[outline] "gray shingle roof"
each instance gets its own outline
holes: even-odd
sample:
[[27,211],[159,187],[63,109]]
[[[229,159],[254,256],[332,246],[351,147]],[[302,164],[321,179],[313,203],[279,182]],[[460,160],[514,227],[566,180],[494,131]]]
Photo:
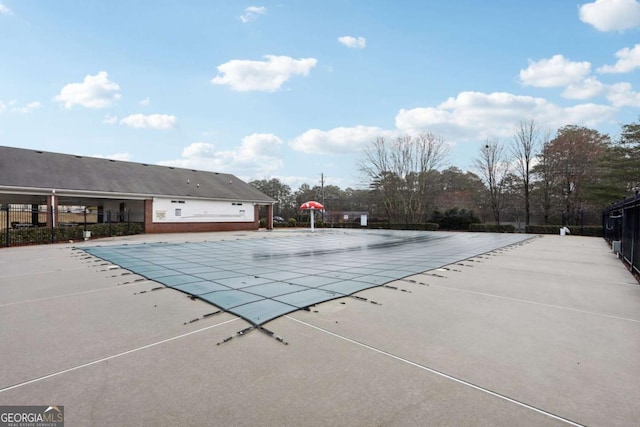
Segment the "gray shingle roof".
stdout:
[[229,174],[201,171],[181,168],[71,155],[0,146],[0,187],[8,187],[96,192],[156,196],[190,197],[223,200],[235,200],[253,202],[271,203],[275,201],[233,175]]

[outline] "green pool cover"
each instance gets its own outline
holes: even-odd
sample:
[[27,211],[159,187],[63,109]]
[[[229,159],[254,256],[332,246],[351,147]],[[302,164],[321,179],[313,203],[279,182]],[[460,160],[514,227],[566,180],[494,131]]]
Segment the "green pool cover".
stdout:
[[287,237],[184,243],[160,243],[79,248],[86,252],[137,274],[198,298],[245,319],[255,325],[261,325],[282,315],[326,301],[346,296],[408,276],[434,269],[526,240],[533,236],[519,234],[459,233],[383,230],[353,230],[345,231],[323,230],[319,232],[306,234],[294,233]]

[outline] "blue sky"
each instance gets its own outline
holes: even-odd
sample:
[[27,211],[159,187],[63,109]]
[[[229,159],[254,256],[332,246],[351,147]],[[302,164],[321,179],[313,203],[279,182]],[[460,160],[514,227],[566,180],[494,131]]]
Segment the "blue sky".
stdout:
[[634,0],[569,1],[565,0],[507,0],[395,1],[359,0],[287,1],[91,1],[0,0],[0,145],[227,172],[247,180],[277,177],[295,189],[303,182],[316,186],[324,172],[327,184],[356,187],[361,181],[357,165],[364,147],[378,136],[391,137],[428,131],[438,135],[450,146],[448,165],[469,169],[487,137],[510,143],[518,121],[531,119],[552,132],[567,124],[589,126],[617,138],[621,124],[637,121],[640,110],[640,2]]

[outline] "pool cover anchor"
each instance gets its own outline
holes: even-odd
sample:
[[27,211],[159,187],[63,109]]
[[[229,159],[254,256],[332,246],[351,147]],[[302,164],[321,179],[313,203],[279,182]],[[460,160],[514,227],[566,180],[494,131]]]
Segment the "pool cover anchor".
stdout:
[[473,268],[475,266],[471,265],[464,264],[461,262],[454,264],[456,265],[465,267],[469,267]]
[[424,286],[429,286],[429,283],[419,282],[413,279],[398,279],[405,282],[407,282]]
[[127,285],[132,284],[138,282],[143,282],[149,280],[144,278],[143,278],[139,278],[132,281],[127,281],[122,283],[118,283],[117,286]]
[[277,341],[285,345],[288,345],[288,342],[284,340],[285,339],[275,334],[274,332],[267,329],[262,326],[257,326],[256,328],[260,331],[273,338]]
[[[375,305],[383,305],[373,300],[370,300],[366,298],[360,296],[354,295],[349,295],[351,298],[365,302],[368,302]],[[344,304],[342,301],[341,304]]]
[[149,292],[165,289],[168,289],[164,286],[157,286],[159,287],[155,287],[148,290],[144,290],[139,292],[134,292],[133,296],[134,295],[138,295],[143,294]]
[[116,284],[116,286],[131,285],[137,282],[145,282],[148,280],[144,278],[139,278],[141,279],[137,279],[131,282],[124,282]]
[[421,274],[423,275],[435,277],[442,278],[447,278],[447,276],[442,275],[435,273],[434,273],[425,272]]
[[239,331],[234,335],[226,338],[216,344],[218,346],[227,343],[233,339],[233,338],[237,338],[243,336],[256,329],[273,338],[277,341],[285,345],[289,344],[281,337],[276,335],[271,331],[261,326],[250,326],[246,328]]
[[394,290],[408,293],[412,293],[411,291],[403,288],[399,288],[395,286],[389,285],[382,285],[383,288],[386,288]]
[[218,310],[213,312],[207,313],[198,318],[193,319],[187,322],[184,322],[183,325],[186,325],[194,323],[200,320],[202,320],[212,316],[223,312],[223,310]]

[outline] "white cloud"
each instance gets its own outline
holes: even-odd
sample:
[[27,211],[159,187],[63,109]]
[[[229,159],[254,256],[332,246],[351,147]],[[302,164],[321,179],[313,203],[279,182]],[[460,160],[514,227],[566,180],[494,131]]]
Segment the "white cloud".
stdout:
[[369,126],[340,127],[325,131],[317,129],[311,129],[294,138],[288,145],[294,150],[311,154],[350,154],[358,152],[378,136],[394,138],[402,134],[415,134],[427,131],[439,135],[449,143],[469,141],[481,141],[487,138],[512,138],[515,124],[522,120],[527,120],[533,117],[539,122],[550,128],[558,127],[571,123],[588,126],[593,126],[613,119],[616,111],[614,107],[589,103],[581,104],[570,107],[561,107],[551,103],[544,99],[501,92],[496,93],[462,92],[455,97],[451,97],[436,107],[426,107],[400,110],[396,117],[396,129],[390,130]]
[[247,23],[256,20],[259,15],[265,15],[267,11],[266,7],[258,6],[250,6],[245,9],[244,14],[239,17],[239,18],[243,23]]
[[101,158],[115,160],[126,161],[130,161],[131,157],[130,153],[125,152],[123,153],[116,153],[108,155],[99,155],[101,154],[92,155],[91,157]]
[[362,49],[366,47],[366,38],[362,37],[343,36],[338,38],[338,41],[345,46],[351,48],[355,48]]
[[117,116],[112,115],[110,114],[106,114],[104,117],[103,122],[104,124],[108,124],[111,125],[116,124],[118,120]]
[[637,68],[640,68],[640,44],[636,44],[633,48],[624,48],[615,53],[619,59],[613,66],[609,65],[602,66],[597,69],[598,73],[625,73],[630,72]]
[[140,101],[139,100],[139,105],[144,106],[148,106],[150,103],[150,99],[147,97],[145,97],[145,98]]
[[340,127],[325,131],[317,129],[311,129],[293,139],[289,144],[291,148],[297,151],[313,154],[335,154],[356,153],[379,136],[394,137],[394,131],[386,131],[378,127],[364,126],[356,126],[354,127]]
[[591,25],[600,31],[621,31],[640,26],[640,3],[636,0],[596,0],[596,1],[582,5],[579,10],[579,16],[581,21]]
[[212,84],[227,85],[237,91],[263,91],[272,92],[277,90],[293,75],[298,75],[307,76],[312,68],[316,65],[317,61],[315,58],[308,58],[296,59],[286,56],[265,55],[266,61],[238,60],[232,60],[216,67],[220,74],[211,80]]
[[561,108],[554,105],[551,111],[545,116],[541,116],[545,121],[553,127],[560,127],[569,124],[573,124],[582,125],[588,127],[595,127],[605,122],[611,122],[615,117],[616,109],[610,106],[591,103],[580,104],[570,107]]
[[629,107],[640,107],[640,93],[634,91],[631,84],[627,82],[622,82],[609,85],[601,83],[594,77],[590,77],[578,83],[567,86],[562,94],[563,97],[571,99],[588,99],[598,95],[604,95],[614,108]]
[[29,103],[22,107],[17,107],[13,108],[13,111],[16,112],[25,114],[30,112],[36,109],[42,108],[42,104],[38,101],[34,101]]
[[460,92],[456,98],[452,97],[436,107],[401,109],[396,117],[396,127],[402,131],[409,133],[429,131],[439,135],[449,142],[472,141],[513,136],[513,124],[533,117],[550,128],[563,126],[569,123],[591,126],[613,119],[616,109],[610,106],[591,104],[583,104],[565,108],[553,104],[544,99],[505,93]]
[[35,101],[28,103],[21,107],[17,105],[17,100],[11,100],[6,103],[0,100],[0,113],[5,111],[9,111],[15,113],[20,113],[25,114],[42,107],[42,105],[39,101]]
[[632,85],[628,81],[611,85],[607,97],[614,107],[640,107],[640,93],[633,90]]
[[567,60],[561,55],[554,55],[552,58],[535,61],[529,60],[529,67],[525,69],[520,70],[520,79],[522,83],[529,86],[542,87],[552,87],[565,86],[579,81],[589,74],[591,65],[589,62],[575,62]]
[[0,3],[0,14],[11,15],[12,15],[12,11],[6,6],[4,4]]
[[202,142],[197,142],[188,146],[183,150],[181,159],[159,162],[164,165],[211,171],[226,172],[247,176],[262,177],[271,175],[283,166],[283,162],[280,157],[279,152],[282,141],[276,135],[255,133],[244,137],[240,145],[230,150],[218,150],[213,144]]
[[[281,182],[289,186],[294,191],[299,188],[303,184],[307,184],[312,183],[317,181],[317,177],[301,176],[273,176],[273,178],[277,178]],[[327,184],[327,181],[324,183]]]
[[74,105],[80,105],[89,108],[102,108],[109,107],[120,98],[120,88],[118,84],[113,82],[108,79],[108,73],[105,71],[101,71],[93,76],[88,74],[82,83],[70,83],[63,87],[59,95],[57,95],[53,100],[63,103],[65,107],[69,109]]
[[175,116],[163,114],[153,114],[149,115],[139,114],[132,114],[120,120],[120,123],[129,127],[136,128],[146,128],[160,130],[170,130],[175,128],[177,121]]
[[606,86],[604,85],[594,77],[589,77],[581,81],[568,85],[562,93],[563,97],[571,99],[580,99],[582,100],[591,98],[600,94],[606,89]]
[[[551,58],[538,61],[529,61],[529,67],[520,71],[520,79],[523,84],[538,87],[565,87],[562,96],[569,99],[585,100],[600,95],[605,95],[613,107],[638,106],[638,94],[633,91],[629,83],[619,83],[612,85],[603,84],[597,78],[590,74],[591,63],[587,62],[577,62],[569,61],[561,55],[555,55]],[[640,43],[631,48],[623,48],[615,54],[619,59],[615,65],[607,65],[596,69],[601,73],[617,73],[628,72],[640,67]],[[594,111],[590,106],[586,109],[581,111]],[[441,110],[437,110],[438,114],[446,114]],[[429,114],[437,114],[430,110]]]

